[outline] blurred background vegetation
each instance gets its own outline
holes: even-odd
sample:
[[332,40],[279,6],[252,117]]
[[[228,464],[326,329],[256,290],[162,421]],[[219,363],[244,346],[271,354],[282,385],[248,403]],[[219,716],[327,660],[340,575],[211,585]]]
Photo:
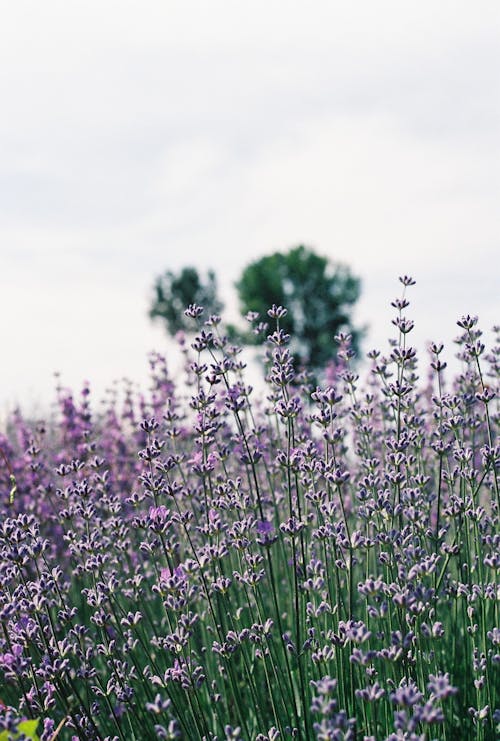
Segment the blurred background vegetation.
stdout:
[[[275,252],[246,265],[235,285],[241,315],[260,322],[266,322],[268,309],[274,304],[284,306],[289,312],[280,322],[281,328],[292,336],[291,345],[297,365],[318,375],[336,355],[337,345],[333,339],[338,332],[351,333],[353,350],[358,354],[363,330],[353,325],[351,315],[353,307],[360,295],[361,282],[346,265],[334,262],[302,244],[283,252]],[[195,303],[204,307],[206,316],[219,315],[225,306],[219,297],[215,272],[211,269],[204,274],[189,265],[176,272],[169,270],[156,278],[149,316],[154,320],[160,320],[171,337],[180,331],[194,332],[193,322],[184,316],[184,309]],[[256,345],[262,341],[263,334],[231,324],[225,328],[231,338],[244,345]]]

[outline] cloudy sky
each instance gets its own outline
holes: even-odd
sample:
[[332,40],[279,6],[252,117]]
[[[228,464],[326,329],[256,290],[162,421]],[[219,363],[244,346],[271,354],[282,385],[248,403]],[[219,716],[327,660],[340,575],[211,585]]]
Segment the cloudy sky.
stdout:
[[452,358],[456,319],[465,312],[478,313],[485,330],[498,321],[500,186],[500,7],[497,1],[341,1],[241,0],[43,1],[0,1],[0,335],[2,346],[0,409],[17,402],[42,406],[50,401],[54,370],[72,387],[89,378],[99,395],[113,379],[125,376],[144,382],[149,349],[171,350],[161,329],[150,324],[146,313],[155,275],[190,264],[215,268],[230,312],[236,307],[232,286],[245,264],[267,253],[304,243],[334,260],[348,263],[364,282],[356,319],[371,326],[364,349],[385,345],[391,333],[389,301],[399,292],[397,276],[408,272],[417,279],[410,311],[417,324],[413,342],[422,348],[429,339],[444,340]]

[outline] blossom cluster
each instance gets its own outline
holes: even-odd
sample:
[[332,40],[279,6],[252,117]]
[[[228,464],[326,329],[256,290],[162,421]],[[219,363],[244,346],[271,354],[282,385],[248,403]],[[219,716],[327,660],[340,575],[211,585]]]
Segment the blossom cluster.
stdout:
[[37,718],[40,741],[59,739],[140,741],[146,739],[277,741],[287,740],[495,739],[500,723],[500,628],[498,571],[500,567],[498,403],[499,347],[486,352],[476,317],[463,316],[457,341],[461,372],[449,383],[442,344],[431,344],[428,374],[420,379],[417,351],[408,344],[414,322],[405,315],[412,278],[402,277],[403,294],[393,302],[395,335],[386,354],[372,350],[365,379],[359,380],[348,334],[337,335],[338,351],[319,387],[305,368],[297,368],[288,337],[279,326],[286,309],[273,306],[266,317],[248,316],[256,331],[267,335],[265,391],[255,392],[247,383],[242,351],[223,335],[220,317],[203,318],[201,306],[187,310],[199,329],[191,346],[181,337],[186,377],[173,380],[162,355],[151,356],[151,388],[141,393],[125,382],[94,408],[87,384],[79,396],[59,387],[56,416],[48,422],[32,421],[16,411],[0,438],[0,730],[15,739],[20,723]]

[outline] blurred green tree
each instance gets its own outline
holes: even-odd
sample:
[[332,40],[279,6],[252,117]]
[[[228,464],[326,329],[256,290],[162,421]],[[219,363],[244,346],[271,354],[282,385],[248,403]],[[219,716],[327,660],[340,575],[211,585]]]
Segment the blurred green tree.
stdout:
[[219,299],[217,293],[217,283],[214,271],[208,270],[205,278],[193,267],[185,267],[178,273],[167,271],[156,279],[154,286],[154,295],[149,313],[150,319],[159,319],[164,322],[168,333],[173,336],[179,331],[194,332],[196,328],[192,320],[187,318],[184,314],[185,309],[191,304],[198,304],[205,308],[204,316],[208,318],[211,314],[220,314],[223,308],[223,304]]
[[[267,320],[267,310],[273,304],[284,306],[289,312],[280,322],[280,326],[291,335],[291,348],[299,364],[315,373],[324,368],[328,362],[336,356],[337,344],[333,338],[339,331],[352,334],[352,348],[358,352],[362,330],[354,327],[351,321],[351,309],[360,295],[360,279],[354,276],[346,266],[334,263],[301,244],[285,253],[277,252],[253,262],[246,267],[236,285],[239,297],[241,313],[258,312],[262,321]],[[244,336],[244,341],[254,344],[259,341],[255,334],[249,333]]]

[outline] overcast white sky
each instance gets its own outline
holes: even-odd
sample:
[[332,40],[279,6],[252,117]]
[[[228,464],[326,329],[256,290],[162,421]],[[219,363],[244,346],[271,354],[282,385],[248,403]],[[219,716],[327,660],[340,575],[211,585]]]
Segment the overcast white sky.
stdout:
[[42,405],[50,401],[54,370],[72,387],[88,377],[99,395],[114,378],[145,379],[147,351],[168,348],[164,333],[146,318],[151,287],[157,273],[189,264],[216,269],[228,306],[236,305],[232,285],[248,262],[272,251],[304,243],[335,260],[348,263],[364,282],[356,318],[371,327],[364,349],[384,345],[391,334],[389,301],[399,292],[398,275],[409,272],[416,278],[411,313],[417,325],[413,341],[422,347],[427,339],[445,340],[449,357],[454,353],[455,320],[464,312],[477,313],[485,330],[498,322],[500,187],[500,4],[496,2],[428,1],[293,2],[284,0],[95,2],[0,0],[0,335],[2,347],[0,409],[17,402]]

